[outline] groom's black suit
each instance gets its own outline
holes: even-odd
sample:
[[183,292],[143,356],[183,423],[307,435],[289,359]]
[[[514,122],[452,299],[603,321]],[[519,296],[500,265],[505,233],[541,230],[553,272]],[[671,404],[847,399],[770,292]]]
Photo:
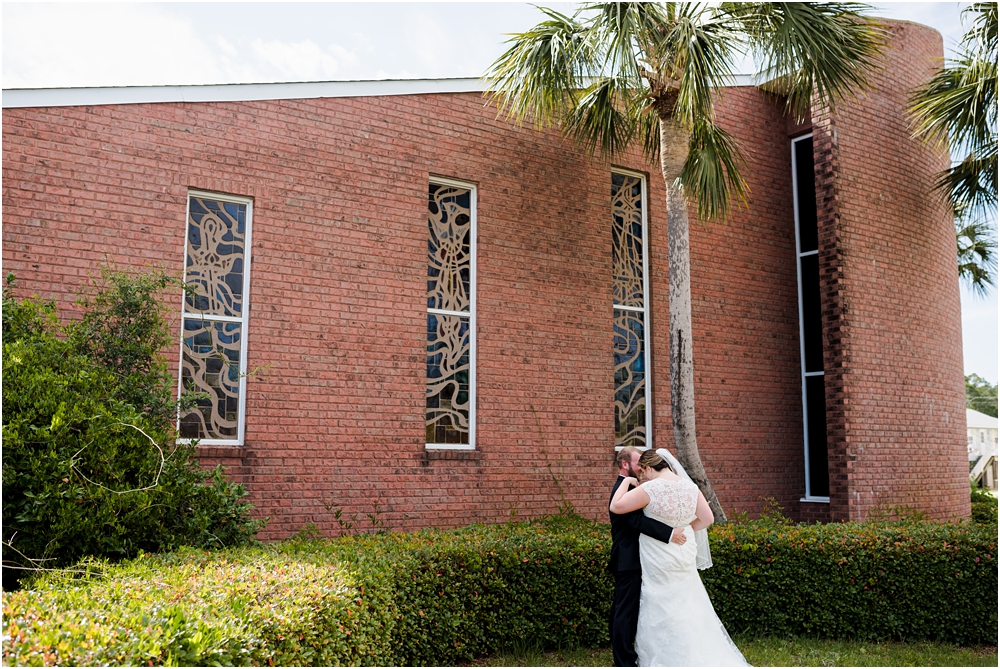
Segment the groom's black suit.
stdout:
[[[641,567],[639,551],[639,537],[640,533],[664,542],[669,542],[673,531],[671,527],[647,517],[641,509],[625,514],[610,513],[612,536],[612,549],[608,569],[615,576],[615,589],[610,618],[610,632],[615,666],[637,667],[637,655],[634,649],[638,618],[641,583]],[[625,478],[619,475],[611,493],[611,499]]]

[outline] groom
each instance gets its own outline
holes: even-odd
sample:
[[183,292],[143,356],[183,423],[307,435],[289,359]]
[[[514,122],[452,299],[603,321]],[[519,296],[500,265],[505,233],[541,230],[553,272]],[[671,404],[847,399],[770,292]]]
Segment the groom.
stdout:
[[[639,550],[639,533],[644,534],[666,543],[671,541],[682,546],[687,540],[683,532],[677,532],[675,537],[671,527],[645,516],[642,509],[625,514],[610,513],[612,536],[612,548],[608,569],[615,577],[615,589],[610,618],[610,634],[613,648],[614,666],[619,667],[636,667],[638,658],[634,648],[638,619],[641,582],[641,568]],[[628,475],[637,478],[637,466],[641,452],[633,447],[625,447],[616,454],[615,461],[618,477],[611,494],[611,498]]]

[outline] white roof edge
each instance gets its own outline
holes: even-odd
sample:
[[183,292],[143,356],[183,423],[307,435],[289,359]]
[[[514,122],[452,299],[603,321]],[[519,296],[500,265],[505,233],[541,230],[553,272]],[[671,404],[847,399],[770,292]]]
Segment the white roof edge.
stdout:
[[967,419],[967,428],[974,429],[998,429],[998,419],[969,408],[966,409]]
[[[485,82],[478,78],[453,78],[443,79],[381,80],[244,84],[186,85],[73,88],[5,89],[2,93],[2,108],[54,107],[187,102],[223,102],[354,97],[481,92],[486,90]],[[749,75],[736,75],[734,86],[750,86],[755,84]]]

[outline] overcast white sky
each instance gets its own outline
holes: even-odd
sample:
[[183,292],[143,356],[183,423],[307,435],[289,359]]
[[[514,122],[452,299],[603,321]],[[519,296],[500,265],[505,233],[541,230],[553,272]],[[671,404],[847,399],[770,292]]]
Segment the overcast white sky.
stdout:
[[[3,2],[3,37],[2,88],[20,88],[271,82],[401,78],[478,77],[503,50],[504,33],[526,31],[543,16],[536,8],[524,3],[443,2],[439,3],[168,3],[63,4]],[[998,380],[998,315],[996,290],[983,300],[962,289],[965,373],[976,373],[996,384]],[[873,3],[874,15],[910,20],[932,26],[944,35],[946,52],[962,37],[961,11],[969,2],[887,3]],[[574,3],[537,3],[571,13]]]

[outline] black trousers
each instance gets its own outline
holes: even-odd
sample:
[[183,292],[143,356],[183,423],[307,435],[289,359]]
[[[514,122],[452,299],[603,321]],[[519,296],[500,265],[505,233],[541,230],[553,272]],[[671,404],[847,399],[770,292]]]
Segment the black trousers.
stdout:
[[638,658],[634,648],[638,620],[641,584],[641,569],[615,573],[615,588],[610,617],[610,633],[615,667],[636,667]]

